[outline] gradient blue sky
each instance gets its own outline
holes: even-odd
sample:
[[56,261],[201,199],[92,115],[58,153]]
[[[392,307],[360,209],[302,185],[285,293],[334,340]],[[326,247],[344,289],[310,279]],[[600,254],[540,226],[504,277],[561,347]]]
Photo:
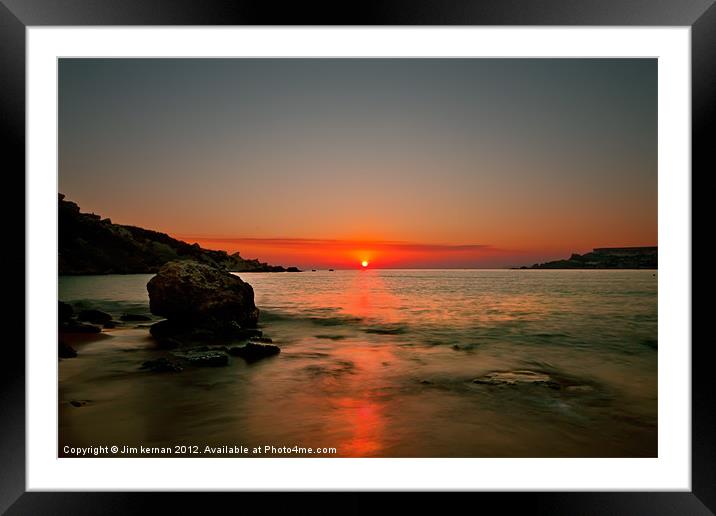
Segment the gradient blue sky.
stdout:
[[409,267],[522,265],[606,246],[657,244],[657,61],[653,59],[61,59],[59,66],[59,190],[87,211],[95,211],[118,222],[151,228],[210,247],[241,251],[244,256],[299,266],[345,266],[367,254],[380,265]]

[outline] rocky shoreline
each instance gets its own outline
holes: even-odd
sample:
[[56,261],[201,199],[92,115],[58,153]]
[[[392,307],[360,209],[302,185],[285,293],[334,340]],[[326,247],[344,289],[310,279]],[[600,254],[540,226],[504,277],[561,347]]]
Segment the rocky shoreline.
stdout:
[[[147,284],[151,313],[163,319],[147,327],[161,357],[138,364],[139,369],[155,372],[180,372],[187,366],[204,366],[215,367],[228,365],[230,356],[239,357],[249,363],[278,354],[280,350],[257,326],[260,310],[255,306],[253,288],[238,277],[220,268],[191,261],[182,260],[166,263]],[[74,337],[84,334],[99,334],[104,329],[113,329],[125,323],[149,322],[155,319],[138,314],[122,314],[117,321],[109,314],[95,309],[84,309],[76,313],[71,305],[60,301],[58,308],[59,339],[58,344],[59,359],[75,358],[78,353],[70,344]]]

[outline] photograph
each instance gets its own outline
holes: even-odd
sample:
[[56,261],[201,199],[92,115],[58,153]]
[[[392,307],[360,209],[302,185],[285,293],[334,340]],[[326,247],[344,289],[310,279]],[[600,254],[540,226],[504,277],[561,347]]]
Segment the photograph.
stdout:
[[61,57],[57,59],[57,325],[57,458],[593,458],[658,458],[658,58],[519,58],[299,57],[171,58]]

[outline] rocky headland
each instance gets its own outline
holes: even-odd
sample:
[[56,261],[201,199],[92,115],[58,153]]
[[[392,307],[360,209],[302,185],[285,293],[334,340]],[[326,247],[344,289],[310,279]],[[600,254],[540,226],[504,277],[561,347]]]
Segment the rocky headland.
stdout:
[[652,247],[595,248],[592,252],[582,254],[573,254],[567,259],[535,264],[530,267],[520,267],[524,269],[639,269],[658,269],[658,247]]
[[59,242],[58,266],[60,275],[156,273],[164,263],[176,260],[188,260],[234,272],[297,272],[298,268],[269,265],[256,259],[243,259],[238,252],[231,255],[224,251],[203,249],[197,244],[190,244],[173,238],[166,234],[134,226],[115,224],[111,220],[92,213],[83,213],[76,203],[66,200],[64,194],[59,194],[58,214]]

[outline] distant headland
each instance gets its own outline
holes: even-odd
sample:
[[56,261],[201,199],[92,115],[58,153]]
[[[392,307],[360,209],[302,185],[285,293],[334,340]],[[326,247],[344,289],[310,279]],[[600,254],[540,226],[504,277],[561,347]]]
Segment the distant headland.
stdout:
[[111,220],[92,213],[82,213],[76,203],[65,200],[64,194],[59,194],[58,214],[59,246],[58,266],[60,275],[126,274],[141,273],[156,273],[163,264],[175,260],[191,260],[234,272],[300,272],[296,267],[286,268],[261,262],[257,259],[243,259],[239,253],[229,254],[224,251],[203,249],[197,244],[190,244],[173,238],[166,234],[133,226],[114,224]]
[[535,264],[530,267],[519,267],[523,269],[658,269],[658,247],[652,246],[650,247],[630,247],[596,248],[591,252],[583,254],[573,254],[567,259]]

